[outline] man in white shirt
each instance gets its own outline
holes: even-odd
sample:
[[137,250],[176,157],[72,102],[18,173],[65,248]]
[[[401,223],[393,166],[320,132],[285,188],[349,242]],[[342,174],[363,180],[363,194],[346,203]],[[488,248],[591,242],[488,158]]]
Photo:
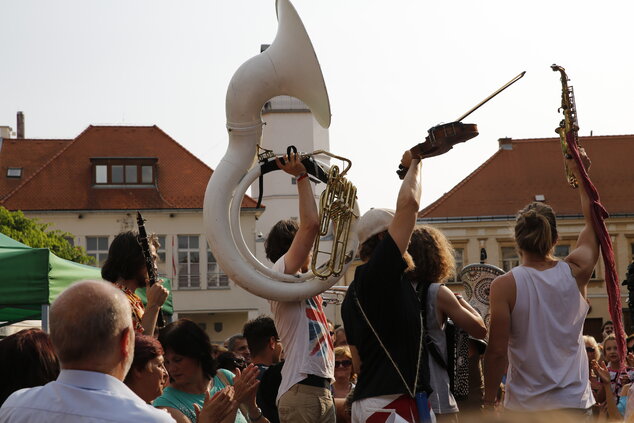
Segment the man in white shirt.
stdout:
[[124,294],[108,282],[84,281],[71,285],[53,302],[50,312],[50,332],[52,342],[60,362],[61,371],[58,379],[43,386],[19,390],[11,395],[0,409],[0,421],[7,423],[34,422],[62,422],[66,423],[83,422],[175,422],[168,414],[147,404],[122,382],[132,363],[134,352],[134,334],[129,303]]
[[[299,302],[270,302],[275,322],[284,350],[285,361],[282,370],[282,380],[277,397],[280,423],[335,423],[334,403],[329,385],[334,378],[334,358],[333,347],[322,305],[322,299],[319,295]],[[281,273],[295,274],[301,271],[307,272],[314,240],[318,233],[319,219],[311,184],[305,169],[297,153],[292,153],[283,164],[277,159],[278,167],[296,178],[299,197],[299,225],[293,220],[284,220],[277,223],[270,231],[265,246],[267,256],[274,264],[273,269]]]

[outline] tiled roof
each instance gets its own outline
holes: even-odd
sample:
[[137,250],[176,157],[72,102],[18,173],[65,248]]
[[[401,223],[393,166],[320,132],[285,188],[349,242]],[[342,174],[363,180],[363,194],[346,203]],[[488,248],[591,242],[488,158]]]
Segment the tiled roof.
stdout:
[[[202,209],[207,184],[213,171],[205,164],[156,126],[90,126],[73,140],[46,140],[16,139],[4,140],[0,154],[0,204],[11,210],[101,210],[150,209]],[[157,157],[157,186],[150,188],[92,188],[92,165],[90,159],[98,157]],[[7,167],[23,167],[23,176],[19,179],[6,177]],[[246,194],[242,201],[242,208],[255,208],[257,202]]]
[[[44,163],[46,157],[51,158],[65,146],[69,144],[72,140],[60,140],[4,139],[0,147],[0,198],[2,198],[15,189],[39,170]],[[7,170],[10,168],[22,168],[22,178],[7,178]]]
[[[502,148],[452,189],[419,213],[419,218],[430,218],[513,215],[529,202],[534,201],[536,195],[544,195],[546,203],[550,204],[559,215],[572,215],[581,213],[578,193],[568,186],[564,176],[564,167],[559,138],[505,140],[506,148]],[[634,195],[632,187],[634,180],[634,135],[580,137],[580,145],[585,148],[593,163],[589,172],[590,178],[599,192],[602,203],[611,214],[634,213]]]

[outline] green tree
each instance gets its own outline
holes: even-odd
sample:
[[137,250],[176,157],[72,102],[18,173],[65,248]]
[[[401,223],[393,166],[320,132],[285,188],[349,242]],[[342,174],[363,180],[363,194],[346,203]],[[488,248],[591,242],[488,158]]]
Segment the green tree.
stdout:
[[32,219],[25,216],[22,211],[11,212],[5,208],[0,206],[0,232],[16,240],[33,248],[49,248],[53,253],[59,257],[79,263],[86,264],[94,264],[94,258],[88,255],[83,247],[76,247],[70,244],[67,238],[73,238],[72,234],[58,230],[48,230],[50,224],[46,223],[41,223],[36,219]]

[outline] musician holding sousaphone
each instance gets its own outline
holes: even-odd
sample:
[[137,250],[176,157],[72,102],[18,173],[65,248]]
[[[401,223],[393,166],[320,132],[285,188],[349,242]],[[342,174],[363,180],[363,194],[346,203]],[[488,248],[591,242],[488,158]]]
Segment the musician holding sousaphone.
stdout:
[[[276,327],[284,349],[285,361],[281,371],[282,379],[277,395],[279,419],[283,423],[306,422],[335,423],[335,410],[330,385],[334,378],[334,357],[333,346],[323,308],[323,300],[320,294],[300,301],[270,301]],[[314,198],[312,186],[305,167],[299,154],[290,150],[282,160],[278,158],[274,159],[280,169],[296,178],[299,200],[299,225],[294,219],[282,220],[275,224],[268,234],[265,245],[266,257],[274,263],[273,270],[292,275],[308,270],[314,241],[319,229],[319,216]]]

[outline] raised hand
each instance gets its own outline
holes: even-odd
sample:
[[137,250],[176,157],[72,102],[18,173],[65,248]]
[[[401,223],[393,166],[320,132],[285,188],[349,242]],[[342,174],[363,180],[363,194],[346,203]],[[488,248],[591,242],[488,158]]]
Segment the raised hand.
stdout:
[[601,363],[599,364],[596,360],[592,360],[591,364],[592,368],[595,373],[599,378],[603,384],[610,384],[611,380],[610,373],[605,363]]
[[238,402],[234,399],[235,395],[234,388],[230,386],[218,391],[211,399],[209,392],[205,392],[205,399],[202,409],[198,404],[194,404],[195,411],[196,415],[197,423],[233,423],[239,406]]
[[276,164],[280,169],[289,174],[296,177],[306,172],[306,168],[302,163],[300,154],[292,151],[290,155],[283,155],[284,163],[277,157],[275,159]]
[[146,288],[147,304],[148,308],[155,307],[159,308],[163,305],[167,298],[169,294],[166,288],[162,285],[164,281],[159,280],[153,285],[149,287],[149,282]]
[[234,379],[235,399],[240,403],[251,404],[249,403],[255,402],[255,398],[260,381],[256,379],[259,372],[259,368],[252,364],[251,364],[242,371],[236,369],[236,375]]

